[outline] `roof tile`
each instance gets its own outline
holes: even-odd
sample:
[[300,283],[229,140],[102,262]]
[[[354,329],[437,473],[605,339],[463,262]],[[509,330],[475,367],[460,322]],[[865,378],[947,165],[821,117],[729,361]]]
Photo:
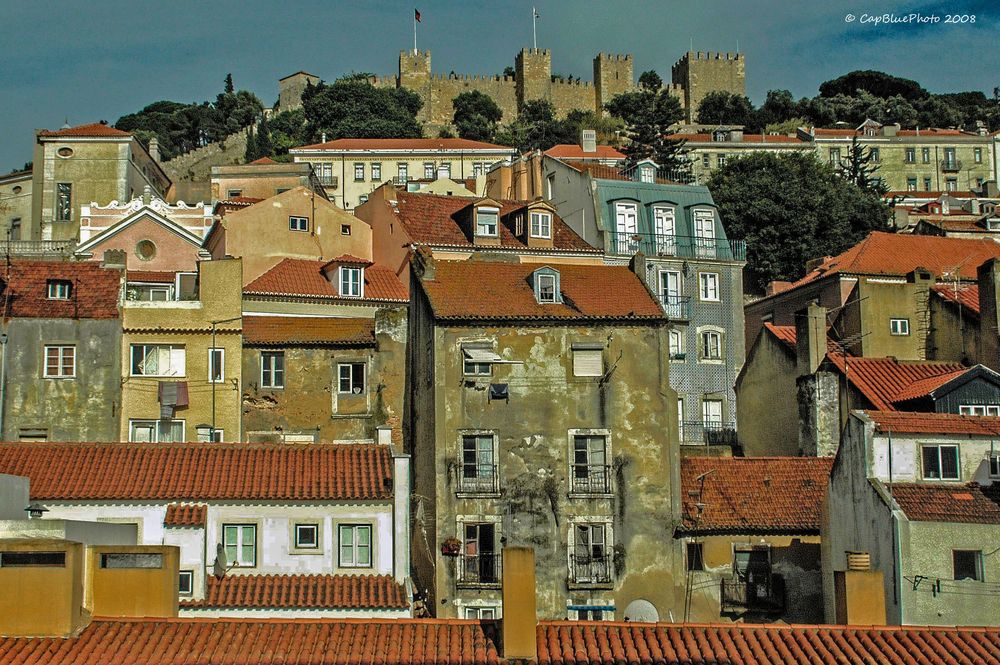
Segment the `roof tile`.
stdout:
[[556,158],[584,159],[587,158],[624,160],[626,156],[612,146],[602,145],[597,145],[595,152],[586,152],[579,144],[558,144],[553,146],[544,152],[545,155]]
[[375,346],[374,320],[369,318],[299,317],[265,316],[244,316],[243,321],[243,333],[245,346]]
[[236,575],[217,579],[213,575],[207,578],[206,598],[199,600],[181,601],[181,607],[187,609],[229,608],[312,609],[409,609],[406,589],[389,575]]
[[932,287],[933,292],[946,301],[959,304],[966,309],[968,313],[972,314],[978,317],[980,313],[979,292],[978,284],[970,284],[957,287],[953,284],[937,284]]
[[342,298],[339,294],[336,286],[325,277],[321,270],[331,262],[320,260],[308,260],[287,258],[245,286],[244,293],[253,294],[316,297],[355,301],[409,302],[406,290],[396,275],[390,270],[377,264],[364,269],[364,298]]
[[874,422],[876,431],[883,432],[925,434],[966,435],[994,437],[1000,436],[1000,418],[988,416],[971,416],[947,413],[906,412],[891,411],[865,411],[864,413]]
[[910,520],[957,523],[1000,524],[1000,484],[981,486],[975,483],[965,484],[936,483],[932,484],[894,483],[888,486],[892,497]]
[[163,525],[171,527],[204,527],[206,522],[207,506],[201,504],[173,503],[167,506]]
[[38,132],[38,136],[46,137],[132,137],[131,133],[126,131],[120,130],[104,123],[91,123],[68,128],[56,130],[42,130]]
[[358,151],[377,150],[382,151],[401,150],[413,151],[456,150],[477,150],[498,151],[510,153],[515,151],[511,147],[459,138],[343,138],[323,143],[306,145],[291,149],[292,154],[300,150]]
[[[9,275],[0,275],[0,282],[8,307],[6,316],[32,318],[57,318],[108,319],[119,318],[118,306],[120,289],[121,271],[113,268],[104,268],[97,262],[41,261],[16,260],[11,263]],[[69,300],[49,299],[47,283],[51,280],[68,281],[72,283]]]

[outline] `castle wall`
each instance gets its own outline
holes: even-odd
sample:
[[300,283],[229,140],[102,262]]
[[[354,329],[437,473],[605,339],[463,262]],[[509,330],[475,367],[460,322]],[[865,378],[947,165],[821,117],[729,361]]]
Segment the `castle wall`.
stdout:
[[742,96],[746,95],[745,84],[745,60],[742,54],[734,53],[693,52],[689,50],[672,68],[672,82],[685,88],[684,106],[687,110],[687,119],[690,123],[696,118],[698,107],[705,96],[714,91],[724,91]]

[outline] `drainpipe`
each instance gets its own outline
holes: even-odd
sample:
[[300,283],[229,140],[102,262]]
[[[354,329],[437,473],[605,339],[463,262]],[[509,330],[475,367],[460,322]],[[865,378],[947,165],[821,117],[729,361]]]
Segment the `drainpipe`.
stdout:
[[0,365],[0,440],[3,440],[5,409],[4,411],[5,399],[6,371],[7,359],[7,348],[8,336],[6,332],[0,333],[0,346],[2,346],[2,365]]

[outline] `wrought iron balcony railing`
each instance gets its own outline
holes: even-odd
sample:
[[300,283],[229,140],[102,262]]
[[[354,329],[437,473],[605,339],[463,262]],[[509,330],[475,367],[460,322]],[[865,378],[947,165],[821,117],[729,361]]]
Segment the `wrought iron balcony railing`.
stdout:
[[686,320],[691,318],[691,298],[688,296],[678,296],[661,294],[659,299],[664,311],[668,318],[679,320]]
[[735,423],[731,422],[699,421],[683,421],[680,425],[681,443],[691,445],[738,445]]
[[458,577],[457,582],[459,587],[495,587],[500,585],[502,577],[502,559],[500,553],[480,553],[478,554],[463,554],[458,557]]
[[612,559],[610,555],[595,556],[579,555],[570,555],[569,583],[574,584],[609,584],[612,579]]
[[497,467],[495,464],[473,463],[463,463],[458,492],[466,493],[495,493],[499,491]]
[[710,259],[743,261],[746,257],[745,241],[693,236],[682,236],[661,234],[635,233],[624,234],[616,232],[612,234],[609,250],[613,255],[630,256],[640,253],[653,257],[669,257]]
[[962,168],[962,162],[959,160],[949,160],[947,159],[941,162],[941,168],[942,172],[959,172]]
[[570,491],[577,494],[609,494],[612,486],[611,480],[612,468],[608,465],[582,464],[572,464]]
[[721,580],[721,608],[723,612],[737,610],[763,611],[780,613],[784,611],[786,602],[784,580],[780,575],[764,575],[762,580],[758,582],[737,576]]

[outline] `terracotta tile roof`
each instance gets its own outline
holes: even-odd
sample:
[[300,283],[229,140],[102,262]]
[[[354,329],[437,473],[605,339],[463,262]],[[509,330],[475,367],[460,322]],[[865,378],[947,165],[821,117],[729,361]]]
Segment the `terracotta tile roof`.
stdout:
[[344,138],[322,143],[300,146],[289,151],[293,153],[302,150],[355,151],[392,151],[396,150],[415,151],[434,151],[438,150],[461,151],[469,150],[494,151],[513,153],[514,149],[510,147],[483,142],[457,138]]
[[202,504],[176,503],[172,503],[167,506],[163,526],[180,527],[187,527],[192,526],[203,527],[206,522],[207,506]]
[[978,316],[980,312],[979,297],[979,289],[977,284],[972,284],[959,286],[957,290],[953,284],[937,284],[932,287],[933,292],[945,300],[953,303],[957,303],[964,307],[968,313]]
[[922,398],[930,396],[934,391],[966,373],[968,368],[963,367],[953,371],[930,377],[912,382],[909,386],[897,393],[893,400],[898,403],[909,400]]
[[673,140],[685,140],[689,142],[730,143],[744,143],[748,144],[757,143],[784,143],[805,145],[807,142],[796,136],[789,136],[785,134],[772,135],[770,134],[748,134],[744,133],[741,141],[732,141],[714,142],[710,133],[676,133],[665,136],[665,138]]
[[243,316],[243,329],[244,345],[251,346],[375,346],[374,320],[369,318],[299,317],[265,316]]
[[278,163],[274,160],[266,156],[252,161],[247,164],[249,165],[273,165]]
[[681,496],[684,509],[684,521],[680,529],[689,533],[819,533],[821,522],[821,505],[825,496],[833,457],[771,457],[749,458],[715,457],[681,457]]
[[581,146],[577,144],[557,144],[545,151],[544,154],[551,157],[559,158],[582,159],[588,158],[597,159],[607,159],[624,160],[626,156],[615,148],[605,145],[596,145],[596,152],[585,152]]
[[58,130],[42,130],[38,132],[38,136],[43,137],[131,137],[132,133],[117,129],[109,125],[102,123],[91,123]]
[[327,265],[336,264],[361,265],[368,266],[373,264],[373,262],[369,260],[360,258],[349,254],[343,254],[329,261]]
[[797,343],[796,326],[788,326],[776,325],[769,322],[764,322],[763,327],[778,339],[794,349]]
[[68,501],[93,500],[174,500],[197,501],[222,500],[384,500],[392,497],[392,461],[387,447],[370,444],[277,444],[209,443],[153,444],[129,443],[0,443],[0,473],[30,477],[32,499]]
[[[396,204],[390,208],[413,241],[424,244],[469,247],[475,246],[464,230],[461,221],[464,215],[471,214],[471,208],[476,199],[468,198],[396,191]],[[508,216],[526,207],[530,201],[500,200],[500,216],[499,233],[500,247],[535,253],[540,252],[549,253],[564,251],[600,253],[600,250],[590,245],[566,224],[557,214],[553,214],[553,229],[552,248],[533,249],[528,247],[525,241],[515,234]]]
[[435,316],[440,319],[509,320],[602,320],[658,321],[664,318],[663,310],[628,267],[621,266],[560,264],[553,267],[559,272],[563,303],[539,304],[529,281],[533,272],[543,266],[539,264],[528,264],[479,261],[435,261],[435,279],[421,281]]
[[826,275],[837,273],[904,276],[918,267],[926,268],[937,277],[958,267],[960,279],[975,281],[977,267],[989,258],[1000,258],[1000,243],[990,238],[971,239],[879,232],[872,232],[866,239],[839,255],[826,260],[819,266],[794,283],[793,288]]
[[216,205],[223,205],[232,207],[249,206],[258,203],[264,199],[253,197],[238,196],[220,200]]
[[206,598],[199,600],[181,601],[180,606],[185,609],[233,608],[290,609],[409,609],[406,589],[389,575],[247,575],[231,574],[220,580],[210,574],[207,578]]
[[874,422],[876,431],[881,432],[925,434],[960,435],[991,437],[1000,436],[1000,418],[987,416],[969,416],[948,413],[865,411],[864,413]]
[[133,270],[127,270],[127,282],[134,282],[166,283],[171,284],[175,283],[176,272],[172,271],[155,271]]
[[[101,665],[108,663],[231,665],[276,665],[300,663],[337,663],[341,665],[498,665],[503,662],[498,652],[498,631],[495,623],[465,620],[395,619],[175,619],[97,619],[72,638],[0,638],[0,665]],[[653,665],[676,663],[707,665],[796,665],[866,663],[885,665],[1000,665],[1000,630],[993,628],[918,627],[724,624],[715,625],[553,621],[539,623],[536,632],[539,665]]]
[[1000,524],[1000,483],[982,487],[976,483],[963,484],[953,483],[929,483],[925,484],[905,483],[894,483],[889,486],[892,497],[910,520],[958,523],[993,524]]
[[244,293],[251,294],[318,297],[342,300],[363,301],[408,302],[408,296],[406,290],[395,274],[387,268],[377,265],[370,266],[364,270],[364,299],[343,298],[339,295],[338,288],[325,277],[321,269],[330,262],[319,260],[308,260],[287,258],[245,286]]
[[928,200],[933,201],[939,199],[943,196],[962,199],[969,198],[977,198],[977,194],[969,190],[933,190],[925,191],[903,190],[890,190],[883,195],[883,199],[889,200],[895,198],[923,200]]
[[[106,319],[119,318],[118,306],[121,270],[104,268],[97,262],[41,261],[16,260],[11,263],[9,279],[0,271],[0,289],[9,305],[5,315],[12,317],[37,318],[69,318]],[[72,283],[69,300],[48,299],[48,284],[49,280],[68,281]]]

